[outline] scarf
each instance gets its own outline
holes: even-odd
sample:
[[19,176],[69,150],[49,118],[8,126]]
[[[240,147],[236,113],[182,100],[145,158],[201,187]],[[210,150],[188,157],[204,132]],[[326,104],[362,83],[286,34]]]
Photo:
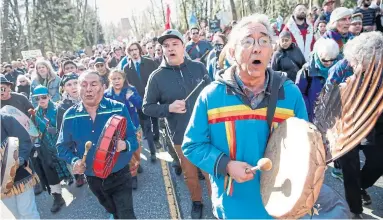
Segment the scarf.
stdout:
[[67,92],[63,92],[62,97],[63,102],[64,100],[68,100],[72,102],[73,104],[77,104],[81,101],[80,97],[76,98],[71,97]]
[[340,34],[340,33],[335,30],[329,30],[322,36],[325,38],[334,39],[332,40],[336,41],[339,47],[341,54],[343,50],[343,45],[349,40],[351,40],[354,36],[350,33],[348,33],[345,35],[344,36]]
[[[329,67],[325,67],[320,60],[319,56],[315,53],[314,54],[314,58],[315,66],[318,68],[320,75],[326,79],[328,78],[328,72],[331,66]],[[335,63],[334,61],[333,63]]]

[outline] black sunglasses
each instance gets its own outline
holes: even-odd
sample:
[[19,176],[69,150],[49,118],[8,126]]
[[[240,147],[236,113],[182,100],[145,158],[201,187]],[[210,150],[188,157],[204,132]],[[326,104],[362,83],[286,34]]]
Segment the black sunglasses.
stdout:
[[328,60],[324,59],[321,59],[321,62],[325,63],[329,62],[333,62],[337,59],[332,59]]
[[41,100],[45,100],[49,97],[47,95],[43,95],[41,96],[35,97],[35,100],[38,101],[41,99]]

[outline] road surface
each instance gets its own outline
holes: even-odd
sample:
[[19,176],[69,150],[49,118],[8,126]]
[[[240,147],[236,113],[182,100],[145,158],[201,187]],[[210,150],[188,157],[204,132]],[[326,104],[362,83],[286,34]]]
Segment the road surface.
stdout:
[[[134,208],[137,219],[162,219],[177,218],[190,219],[191,202],[189,198],[189,194],[183,179],[183,175],[176,176],[169,162],[171,159],[170,155],[165,151],[157,154],[158,159],[156,163],[152,163],[148,159],[150,155],[147,147],[145,147],[141,155],[144,172],[138,175],[138,189],[133,191],[134,201]],[[109,214],[105,210],[98,202],[86,185],[80,188],[76,188],[74,183],[72,186],[63,186],[63,196],[66,202],[66,206],[60,212],[53,214],[49,211],[53,201],[51,196],[44,192],[36,197],[37,206],[42,219],[104,219],[109,218]],[[371,219],[383,219],[383,178],[380,178],[373,187],[367,190],[372,198],[372,204],[368,206],[364,207],[364,217]],[[331,166],[326,172],[325,183],[337,191],[344,197],[343,185],[339,180],[332,178],[330,174]],[[213,219],[211,204],[208,199],[205,181],[200,181],[204,189],[204,207],[203,218],[208,219]]]

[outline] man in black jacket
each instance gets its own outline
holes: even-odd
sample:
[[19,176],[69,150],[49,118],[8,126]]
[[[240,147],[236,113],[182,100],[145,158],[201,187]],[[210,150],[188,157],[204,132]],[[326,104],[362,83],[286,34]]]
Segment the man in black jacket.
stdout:
[[[127,48],[129,59],[127,64],[123,68],[127,78],[127,82],[135,87],[138,91],[141,97],[143,97],[145,92],[145,88],[150,74],[157,69],[158,65],[152,60],[148,58],[141,56],[142,52],[142,49],[138,42],[132,42]],[[151,161],[154,162],[156,161],[156,155],[155,140],[158,144],[159,137],[159,133],[158,122],[157,118],[147,116],[143,114],[141,109],[138,109],[138,113],[140,118],[140,123],[143,130],[144,135],[148,143],[151,155]],[[153,129],[151,128],[153,124]]]
[[5,206],[0,213],[0,219],[7,219],[11,218],[22,219],[40,219],[40,216],[37,210],[33,188],[33,183],[36,183],[34,177],[31,173],[28,162],[33,146],[29,135],[25,129],[13,116],[0,113],[1,131],[1,143],[3,144],[5,140],[9,137],[17,137],[19,141],[19,155],[18,160],[19,166],[16,172],[16,175],[14,181],[14,185],[22,184],[25,186],[20,194],[14,195],[1,199]]
[[[181,33],[176,30],[166,30],[158,40],[163,48],[165,57],[157,70],[150,75],[145,91],[143,103],[143,112],[149,116],[161,118],[165,117],[168,123],[170,132],[174,147],[180,159],[181,165],[193,204],[191,214],[192,219],[197,219],[202,217],[202,189],[199,182],[198,175],[198,169],[188,160],[184,156],[181,149],[184,133],[188,124],[196,99],[204,86],[199,86],[195,92],[187,99],[186,99],[193,90],[202,80],[207,73],[205,66],[202,63],[185,58],[185,47]],[[208,188],[210,196],[210,184],[208,176],[204,173]],[[200,85],[206,85],[207,83]]]

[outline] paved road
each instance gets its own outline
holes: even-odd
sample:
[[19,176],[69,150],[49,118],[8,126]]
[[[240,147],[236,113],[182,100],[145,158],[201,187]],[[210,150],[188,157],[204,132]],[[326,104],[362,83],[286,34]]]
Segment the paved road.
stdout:
[[[145,148],[141,155],[142,160],[141,161],[144,171],[144,172],[138,175],[138,182],[139,186],[137,190],[133,191],[134,207],[136,217],[142,219],[151,219],[155,218],[168,219],[170,218],[168,202],[167,201],[163,175],[159,160],[153,164],[150,161],[148,148]],[[67,206],[55,214],[50,213],[50,208],[53,202],[51,196],[44,192],[36,197],[37,206],[41,216],[41,218],[48,219],[102,219],[109,218],[109,214],[105,210],[98,202],[96,198],[86,185],[78,189],[73,183],[72,186],[65,186],[63,190],[63,196]]]
[[[168,209],[174,206],[169,204],[168,200],[172,198],[172,191],[176,190],[175,196],[177,200],[171,204],[175,203],[179,207],[179,211],[182,218],[190,219],[191,204],[188,191],[182,176],[176,176],[171,167],[164,162],[158,161],[154,164],[147,160],[149,152],[147,147],[142,154],[142,164],[145,171],[138,176],[139,188],[133,192],[134,198],[134,205],[136,217],[142,219],[151,219],[155,218],[168,219],[178,210]],[[49,212],[52,202],[52,198],[46,193],[37,196],[36,200],[41,217],[45,219],[104,219],[110,217],[85,185],[79,189],[74,186],[64,187],[63,193],[67,207],[63,208],[59,213],[53,214]],[[374,186],[368,190],[373,202],[372,205],[364,207],[364,218],[383,219],[383,178],[380,178]],[[331,168],[330,166],[326,173],[325,183],[344,196],[343,187],[341,182],[331,177],[330,172]],[[204,210],[203,215],[205,219],[213,219],[211,204],[208,199],[205,181],[200,181],[204,191]],[[157,155],[161,160],[169,162],[171,159],[167,152],[161,152]],[[170,187],[168,181],[162,176],[168,176],[166,167],[170,167]]]

